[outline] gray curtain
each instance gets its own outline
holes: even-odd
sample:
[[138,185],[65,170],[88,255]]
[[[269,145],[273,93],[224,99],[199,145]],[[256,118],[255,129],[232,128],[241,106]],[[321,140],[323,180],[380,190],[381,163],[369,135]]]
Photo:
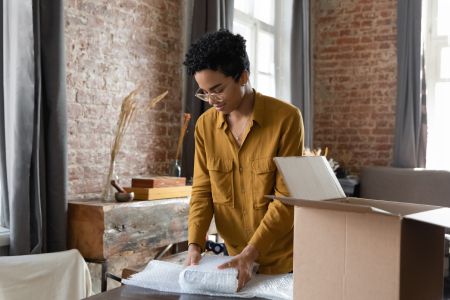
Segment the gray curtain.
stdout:
[[[6,167],[3,162],[6,162],[5,153],[5,146],[3,140],[4,140],[5,124],[4,119],[5,121],[4,105],[0,105],[0,120],[2,120],[0,123],[0,226],[5,226],[6,224],[7,209],[6,202],[6,195],[4,183],[5,183],[3,179],[6,173]],[[4,81],[3,50],[4,46],[3,39],[3,22],[4,2],[0,6],[0,17],[1,15],[0,30],[2,37],[0,41],[1,45],[0,50],[0,56],[2,60],[0,64],[0,101],[3,101],[4,97]],[[0,255],[4,255],[1,252]]]
[[300,1],[293,1],[293,6],[291,50],[292,69],[291,70],[291,98],[292,104],[297,106],[301,111],[303,116],[305,131],[305,147],[313,148],[313,104],[311,94],[311,76],[310,43],[310,0],[302,0]]
[[2,62],[4,94],[0,101],[1,124],[0,128],[1,170],[1,200],[6,213],[2,215],[2,223],[10,229],[10,254],[14,255],[57,251],[66,249],[67,211],[66,191],[67,187],[66,111],[63,4],[63,0],[5,0],[2,21],[5,25],[2,32],[4,45]]
[[421,79],[421,13],[422,5],[421,0],[399,0],[397,10],[398,14],[397,21],[397,47],[398,65],[397,88],[396,119],[393,162],[393,166],[410,168],[417,167],[424,167],[426,154],[425,152],[426,134],[424,127],[423,113],[425,109],[425,94],[423,91],[424,77]]
[[[189,41],[193,43],[206,33],[216,31],[223,28],[232,30],[233,18],[234,0],[194,0],[192,16],[192,26]],[[184,99],[186,113],[191,113],[191,120],[188,127],[183,146],[182,161],[182,176],[191,181],[193,174],[194,148],[194,134],[195,124],[199,116],[210,107],[206,102],[197,99],[193,96],[198,87],[192,76],[187,76]]]

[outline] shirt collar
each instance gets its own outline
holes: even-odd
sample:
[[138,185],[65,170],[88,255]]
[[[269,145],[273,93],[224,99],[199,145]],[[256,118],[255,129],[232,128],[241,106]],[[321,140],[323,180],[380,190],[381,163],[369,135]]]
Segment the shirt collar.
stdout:
[[253,89],[255,97],[253,111],[252,115],[253,121],[257,123],[258,125],[262,127],[263,126],[264,114],[264,102],[262,98],[262,94],[261,94]]
[[222,128],[223,125],[226,124],[225,115],[226,114],[220,113],[218,112],[217,124],[217,128]]

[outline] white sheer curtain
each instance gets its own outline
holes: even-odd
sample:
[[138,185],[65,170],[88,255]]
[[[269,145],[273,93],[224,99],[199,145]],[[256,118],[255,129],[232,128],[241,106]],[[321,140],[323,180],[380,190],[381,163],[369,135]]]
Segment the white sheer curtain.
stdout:
[[[3,0],[3,77],[4,97],[1,101],[3,111],[2,124],[3,129],[0,134],[1,149],[5,159],[2,166],[1,183],[1,196],[3,211],[10,207],[9,199],[23,196],[28,197],[29,191],[27,185],[19,184],[25,179],[19,177],[25,170],[30,168],[31,154],[28,159],[18,161],[17,157],[21,157],[23,153],[31,153],[32,149],[33,134],[35,77],[34,62],[33,21],[32,0]],[[2,212],[2,224],[7,226],[10,222],[10,215]]]
[[437,169],[450,170],[450,156],[447,151],[450,147],[450,140],[448,137],[448,131],[450,127],[450,120],[449,116],[450,112],[450,1],[446,0],[439,0],[435,1],[423,1],[422,16],[422,31],[423,37],[426,75],[427,89],[427,110],[428,132],[426,162],[426,167],[430,169]]

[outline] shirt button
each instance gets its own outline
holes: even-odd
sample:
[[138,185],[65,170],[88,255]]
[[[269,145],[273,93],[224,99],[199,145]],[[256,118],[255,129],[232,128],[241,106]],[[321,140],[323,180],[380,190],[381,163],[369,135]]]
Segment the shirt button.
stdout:
[[239,171],[242,173],[243,172],[243,168],[241,167],[239,167]]

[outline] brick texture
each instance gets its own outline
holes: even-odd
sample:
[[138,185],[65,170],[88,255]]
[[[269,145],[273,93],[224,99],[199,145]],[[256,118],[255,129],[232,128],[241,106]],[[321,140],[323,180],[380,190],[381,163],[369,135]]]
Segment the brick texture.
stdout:
[[312,11],[314,88],[314,147],[329,147],[331,157],[353,173],[357,173],[362,165],[389,165],[392,159],[395,116],[396,78],[397,74],[396,37],[397,33],[396,20],[396,1],[390,0],[373,1],[369,0],[321,0],[312,2]]
[[68,131],[69,200],[100,197],[109,162],[109,155],[122,100],[126,95],[140,84],[142,85],[141,102],[168,90],[169,94],[164,102],[147,112],[139,111],[125,136],[121,150],[116,160],[116,172],[122,185],[129,185],[131,176],[150,174],[166,175],[170,161],[174,158],[181,118],[181,65],[183,57],[183,41],[182,26],[184,1],[172,0],[66,0],[65,5],[65,34],[67,65]]

